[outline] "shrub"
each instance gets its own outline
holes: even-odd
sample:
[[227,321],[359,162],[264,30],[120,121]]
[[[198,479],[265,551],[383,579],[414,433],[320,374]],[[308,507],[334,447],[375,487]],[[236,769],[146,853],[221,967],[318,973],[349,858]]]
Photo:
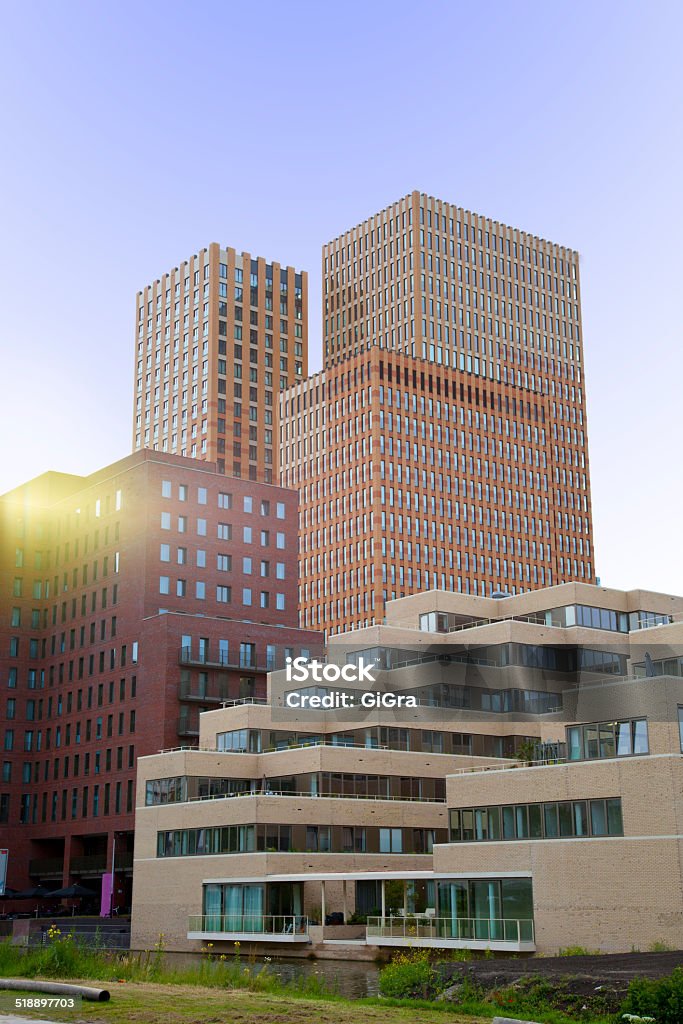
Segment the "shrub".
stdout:
[[678,967],[668,976],[656,979],[637,978],[630,983],[626,998],[621,1008],[621,1014],[655,1017],[657,1024],[679,1024],[683,1019],[683,968]]
[[401,999],[431,999],[443,989],[443,982],[440,976],[430,963],[428,950],[417,949],[396,954],[389,965],[383,968],[379,977],[379,992],[386,997]]

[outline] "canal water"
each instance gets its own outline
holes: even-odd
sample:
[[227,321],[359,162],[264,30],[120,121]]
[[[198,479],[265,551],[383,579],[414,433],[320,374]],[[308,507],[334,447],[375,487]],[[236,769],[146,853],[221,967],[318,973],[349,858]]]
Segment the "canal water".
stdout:
[[331,989],[348,998],[361,998],[378,995],[379,965],[366,961],[332,960],[319,960],[305,961],[283,958],[279,958],[268,965],[270,970],[286,981],[313,975],[323,979]]
[[[348,998],[362,998],[377,995],[380,966],[374,962],[343,960],[309,960],[294,958],[258,956],[253,966],[257,969],[262,965],[286,982],[313,976],[323,980],[331,989]],[[166,960],[169,965],[177,966],[195,964],[200,954],[188,953],[166,953]]]

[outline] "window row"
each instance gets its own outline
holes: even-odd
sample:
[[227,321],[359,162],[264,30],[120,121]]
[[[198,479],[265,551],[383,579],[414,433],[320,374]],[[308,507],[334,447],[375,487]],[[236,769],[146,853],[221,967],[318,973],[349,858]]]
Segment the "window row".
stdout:
[[622,806],[620,797],[594,800],[570,801],[496,806],[462,809],[450,809],[449,814],[449,827],[450,843],[529,839],[574,838],[623,836]]
[[320,825],[247,824],[241,825],[161,831],[157,833],[157,857],[178,857],[250,852],[316,852],[397,853],[430,854],[435,843],[446,841],[446,829],[398,828],[380,827]]

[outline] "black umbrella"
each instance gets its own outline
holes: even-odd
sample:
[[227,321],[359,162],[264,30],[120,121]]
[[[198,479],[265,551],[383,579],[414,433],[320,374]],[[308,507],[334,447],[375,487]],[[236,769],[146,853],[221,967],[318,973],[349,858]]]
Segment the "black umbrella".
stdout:
[[44,886],[40,885],[39,886],[26,889],[15,893],[13,898],[18,899],[43,899],[53,896]]
[[94,897],[98,894],[92,890],[78,884],[72,885],[49,893],[51,898],[83,898]]

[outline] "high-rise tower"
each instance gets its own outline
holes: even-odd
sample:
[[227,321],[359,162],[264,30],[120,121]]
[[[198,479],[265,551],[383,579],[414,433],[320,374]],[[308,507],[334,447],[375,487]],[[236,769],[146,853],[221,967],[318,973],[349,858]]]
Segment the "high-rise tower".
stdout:
[[281,481],[300,491],[300,573],[302,624],[334,632],[382,620],[384,601],[435,588],[482,594],[501,590],[513,593],[572,580],[594,581],[578,262],[574,251],[415,192],[323,247],[323,319],[326,369],[281,395]]
[[136,310],[136,355],[134,388],[133,449],[148,448],[215,462],[221,473],[267,483],[277,482],[277,426],[278,392],[306,375],[308,354],[307,321],[307,274],[213,243],[138,292]]

